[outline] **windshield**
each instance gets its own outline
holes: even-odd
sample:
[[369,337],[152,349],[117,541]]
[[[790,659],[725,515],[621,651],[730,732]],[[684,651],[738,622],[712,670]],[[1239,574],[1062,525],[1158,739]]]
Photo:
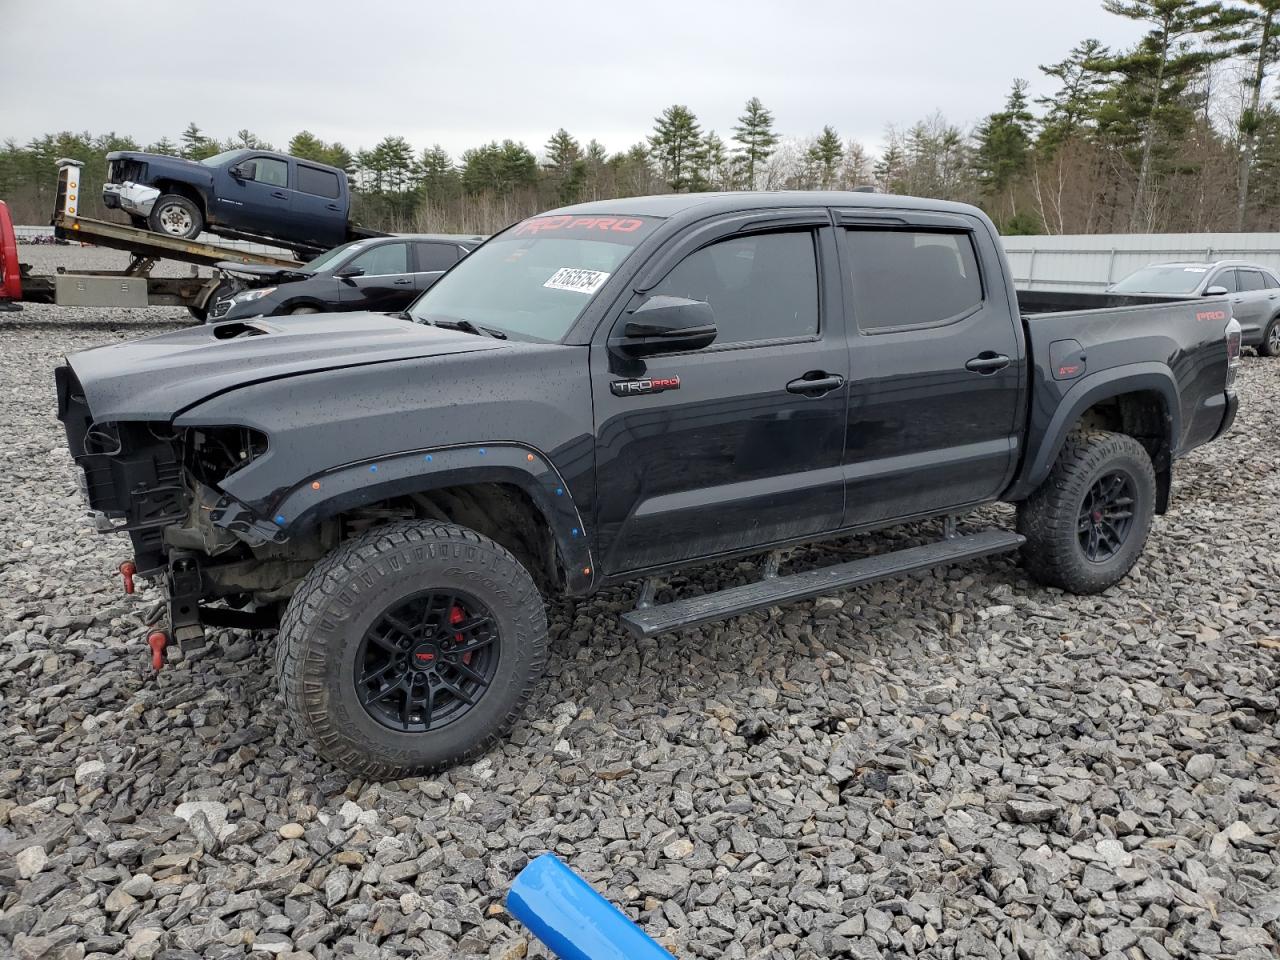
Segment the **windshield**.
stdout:
[[318,256],[302,265],[299,269],[304,272],[315,273],[333,267],[336,263],[349,254],[354,253],[370,241],[364,240],[357,240],[338,246]]
[[215,166],[219,166],[241,154],[249,152],[243,148],[223,152],[199,161],[202,165]]
[[1183,265],[1156,266],[1140,269],[1112,287],[1112,292],[1127,293],[1177,294],[1194,292],[1209,270],[1209,266]]
[[555,341],[561,339],[632,250],[657,227],[660,219],[616,216],[598,217],[559,215],[528,219],[483,245],[460,262],[411,306],[409,315],[419,322],[466,321],[524,339]]

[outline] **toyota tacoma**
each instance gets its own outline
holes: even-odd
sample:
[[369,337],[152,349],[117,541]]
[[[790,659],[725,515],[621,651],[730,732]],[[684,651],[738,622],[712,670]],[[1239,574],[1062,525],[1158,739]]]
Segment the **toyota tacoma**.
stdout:
[[[288,715],[323,755],[356,774],[385,779],[435,770],[485,751],[519,718],[548,653],[545,600],[637,580],[638,606],[621,618],[635,635],[657,634],[928,567],[1020,549],[1026,569],[1038,582],[1081,594],[1099,592],[1126,576],[1169,498],[1176,459],[1229,429],[1241,337],[1227,298],[1017,293],[992,222],[973,206],[901,197],[820,192],[664,196],[589,203],[531,217],[488,240],[400,315],[365,313],[230,321],[77,352],[56,372],[59,411],[99,529],[128,533],[134,554],[123,566],[164,586],[168,609],[149,637],[159,664],[166,642],[198,647],[207,627],[278,627],[275,664]],[[944,518],[938,541],[817,569],[787,570],[786,547],[931,517]],[[701,562],[758,554],[762,577],[713,594],[656,598],[658,579]],[[954,517],[995,500],[1016,504],[1016,528],[957,532]]]

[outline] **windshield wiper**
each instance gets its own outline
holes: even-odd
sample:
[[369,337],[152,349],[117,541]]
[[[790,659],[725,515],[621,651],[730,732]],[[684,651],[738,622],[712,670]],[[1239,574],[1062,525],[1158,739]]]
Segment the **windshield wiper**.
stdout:
[[448,329],[454,329],[477,335],[487,336],[501,340],[509,339],[507,334],[500,330],[493,328],[478,325],[466,319],[460,319],[451,321],[439,320],[435,321],[433,325]]

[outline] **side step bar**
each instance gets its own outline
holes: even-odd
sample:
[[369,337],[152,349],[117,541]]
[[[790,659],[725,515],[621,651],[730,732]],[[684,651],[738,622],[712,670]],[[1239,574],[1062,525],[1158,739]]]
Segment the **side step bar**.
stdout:
[[642,606],[623,615],[621,619],[634,636],[648,637],[711,621],[723,619],[753,610],[827,594],[854,586],[939,566],[1015,550],[1025,542],[1023,535],[1000,529],[988,529],[972,535],[953,537],[929,544],[864,558],[814,570],[783,576],[767,577],[763,580],[661,605]]

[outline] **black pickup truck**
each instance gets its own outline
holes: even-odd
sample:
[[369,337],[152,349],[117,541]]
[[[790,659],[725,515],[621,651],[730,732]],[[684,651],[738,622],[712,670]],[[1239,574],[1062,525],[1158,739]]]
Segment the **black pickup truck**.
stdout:
[[[571,207],[526,220],[495,236],[450,271],[403,315],[353,314],[232,321],[79,352],[57,371],[59,411],[99,529],[128,531],[135,555],[126,567],[165,585],[169,619],[148,640],[200,645],[206,626],[279,626],[276,663],[287,710],[321,753],[349,770],[380,778],[433,770],[481,752],[515,722],[544,665],[547,641],[544,596],[581,596],[622,581],[643,581],[636,609],[621,618],[636,635],[650,635],[919,569],[1021,548],[1027,570],[1040,582],[1087,594],[1123,578],[1141,552],[1155,515],[1167,509],[1175,460],[1230,427],[1241,335],[1225,298],[1017,295],[993,224],[969,205],[841,192],[636,197]],[[926,517],[945,517],[940,541],[797,573],[778,569],[786,547]],[[721,592],[654,603],[661,575],[710,560],[753,553],[766,558],[762,578]],[[954,516],[999,499],[1017,504],[1017,527],[957,535]]]

